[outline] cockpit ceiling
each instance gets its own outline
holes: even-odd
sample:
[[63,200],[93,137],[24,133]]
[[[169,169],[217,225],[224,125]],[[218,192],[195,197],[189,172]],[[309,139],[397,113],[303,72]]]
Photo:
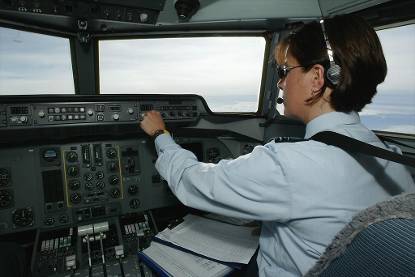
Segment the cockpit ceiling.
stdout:
[[74,33],[79,31],[79,20],[88,20],[87,30],[91,33],[110,33],[121,32],[196,29],[208,30],[223,29],[228,25],[230,30],[239,28],[248,29],[275,29],[284,26],[286,22],[318,18],[322,15],[327,16],[342,13],[349,13],[358,11],[392,1],[390,0],[254,0],[194,0],[201,4],[194,13],[185,20],[179,20],[177,12],[176,3],[183,0],[101,0],[92,1],[82,0],[28,0],[24,1],[10,0],[0,0],[0,23],[36,26],[40,28]]

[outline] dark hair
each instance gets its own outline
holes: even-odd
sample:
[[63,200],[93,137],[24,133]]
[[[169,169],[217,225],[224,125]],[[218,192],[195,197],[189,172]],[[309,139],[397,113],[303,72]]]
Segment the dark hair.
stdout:
[[[320,98],[324,91],[326,85],[333,89],[331,96],[331,105],[337,111],[347,112],[354,111],[361,111],[364,106],[370,103],[377,90],[377,85],[383,82],[386,76],[387,71],[387,67],[382,48],[378,36],[371,26],[364,20],[360,17],[353,15],[340,15],[332,18],[325,19],[324,24],[326,30],[326,34],[333,50],[335,62],[341,67],[341,74],[339,83],[334,87],[326,78],[325,84],[319,94],[314,97],[307,100],[307,102],[314,102]],[[302,26],[301,28],[291,34],[286,38],[288,42],[291,55],[296,58],[301,65],[306,65],[305,70],[310,70],[314,64],[320,64],[324,66],[326,71],[330,65],[327,53],[327,49],[320,22],[312,22]]]

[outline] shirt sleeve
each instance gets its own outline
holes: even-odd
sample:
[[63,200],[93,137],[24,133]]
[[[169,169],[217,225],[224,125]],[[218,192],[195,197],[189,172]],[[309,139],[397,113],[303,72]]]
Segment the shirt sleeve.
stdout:
[[229,216],[259,220],[272,220],[285,221],[289,219],[291,198],[290,188],[277,154],[272,147],[258,146],[249,154],[230,160],[222,160],[216,164],[199,162],[193,153],[182,148],[166,133],[157,137],[155,142],[158,155],[156,167],[160,174],[168,183],[170,188],[182,203],[188,206],[199,209]]

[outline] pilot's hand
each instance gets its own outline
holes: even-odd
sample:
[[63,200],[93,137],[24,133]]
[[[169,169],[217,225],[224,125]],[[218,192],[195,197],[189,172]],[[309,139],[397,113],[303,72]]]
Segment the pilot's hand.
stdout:
[[144,112],[141,116],[142,119],[140,123],[140,127],[144,130],[144,132],[151,136],[152,136],[159,130],[164,130],[166,129],[164,121],[159,112],[157,111],[151,110],[153,111]]

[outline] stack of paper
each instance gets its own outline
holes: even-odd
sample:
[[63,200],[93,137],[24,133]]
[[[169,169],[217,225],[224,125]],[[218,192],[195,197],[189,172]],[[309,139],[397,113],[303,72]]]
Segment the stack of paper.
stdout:
[[207,259],[155,242],[152,242],[150,247],[146,249],[140,254],[140,258],[148,265],[156,271],[160,276],[195,277],[219,277],[224,276],[233,270],[233,268],[223,264]]
[[193,215],[187,215],[182,223],[171,229],[167,228],[157,235],[149,248],[140,253],[141,258],[151,266],[156,267],[159,272],[166,276],[199,276],[210,277],[224,276],[232,270],[232,265],[239,264],[247,264],[255,252],[258,245],[258,237],[253,235],[253,231],[255,227],[236,226]]

